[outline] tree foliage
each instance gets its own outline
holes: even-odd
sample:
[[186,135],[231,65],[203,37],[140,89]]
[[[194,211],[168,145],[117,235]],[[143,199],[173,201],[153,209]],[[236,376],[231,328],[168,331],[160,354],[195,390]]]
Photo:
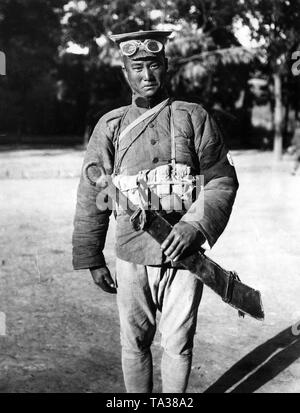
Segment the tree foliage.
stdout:
[[[299,50],[300,44],[300,33],[299,29],[300,13],[300,0],[243,0],[239,18],[250,28],[253,39],[261,43],[261,48],[265,51],[266,59],[266,66],[270,84],[273,90],[274,112],[274,127],[275,131],[274,148],[275,158],[280,159],[282,153],[283,141],[283,123],[284,101],[293,98],[293,89],[299,89],[299,79],[293,77],[291,73],[292,64],[291,59],[292,51]],[[285,111],[288,115],[289,106],[289,102],[285,103]]]
[[[291,74],[291,54],[299,45],[299,0],[190,0],[103,0],[2,0],[0,4],[0,47],[7,55],[7,76],[0,78],[0,126],[2,130],[10,130],[22,133],[87,133],[101,115],[112,108],[128,103],[129,94],[120,69],[120,58],[117,50],[109,38],[109,34],[147,29],[166,28],[173,30],[173,35],[167,46],[170,66],[168,84],[175,96],[200,102],[209,108],[217,107],[231,115],[239,115],[248,127],[251,99],[251,94],[248,81],[253,74],[262,73],[269,81],[271,93],[275,72],[282,80],[282,104],[297,107],[297,85],[300,81]],[[236,37],[234,27],[238,20],[249,27],[253,38],[261,44],[256,50],[243,48]],[[68,53],[68,47],[74,43],[88,49],[88,53],[79,55]],[[271,104],[275,107],[275,94],[270,93]]]
[[5,52],[7,64],[7,76],[1,78],[0,89],[1,129],[9,130],[11,129],[20,133],[49,132],[53,123],[53,109],[55,102],[55,85],[54,81],[55,67],[58,57],[58,47],[60,43],[61,26],[60,21],[63,10],[64,0],[45,1],[33,0],[1,0],[0,7],[0,49]]

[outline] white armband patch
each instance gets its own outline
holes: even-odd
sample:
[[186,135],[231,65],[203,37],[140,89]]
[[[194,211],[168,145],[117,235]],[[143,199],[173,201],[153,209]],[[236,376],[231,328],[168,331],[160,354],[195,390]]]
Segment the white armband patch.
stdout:
[[228,163],[229,162],[231,166],[234,166],[234,163],[231,155],[229,151],[227,154]]

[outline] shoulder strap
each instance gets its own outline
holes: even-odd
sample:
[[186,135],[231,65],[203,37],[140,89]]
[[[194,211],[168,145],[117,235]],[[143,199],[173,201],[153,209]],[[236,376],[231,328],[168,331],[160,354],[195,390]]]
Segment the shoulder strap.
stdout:
[[170,125],[171,143],[171,161],[172,169],[175,170],[176,158],[176,149],[175,134],[174,119],[174,115],[172,106],[172,102],[171,101],[170,108]]
[[134,128],[142,122],[153,115],[154,115],[160,111],[165,105],[167,103],[168,99],[167,99],[150,109],[145,112],[137,118],[131,123],[120,133],[119,138],[119,142]]
[[[134,138],[132,139],[124,150],[122,154],[119,158],[117,162],[115,162],[114,174],[118,174],[120,169],[121,164],[124,157],[128,150],[135,141],[141,136],[148,126],[159,114],[167,105],[169,101],[169,98],[162,102],[158,105],[157,105],[143,114],[151,112],[150,115],[141,120],[143,120],[148,119],[148,120],[144,126]],[[117,142],[117,153],[120,140],[120,135],[119,138]],[[140,117],[135,120],[137,120],[142,117],[140,115]],[[132,127],[135,127],[139,122]],[[133,124],[131,124],[127,126],[131,126]],[[121,136],[124,138],[125,135]],[[124,130],[124,131],[128,128],[125,128]],[[151,116],[149,120],[148,118],[150,117]]]

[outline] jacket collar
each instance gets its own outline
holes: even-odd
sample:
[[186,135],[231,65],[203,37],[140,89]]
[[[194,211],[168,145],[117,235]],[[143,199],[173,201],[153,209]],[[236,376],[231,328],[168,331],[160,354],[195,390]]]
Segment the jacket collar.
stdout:
[[147,98],[139,96],[140,95],[133,94],[132,99],[132,105],[135,106],[142,108],[149,109],[155,106],[161,102],[169,97],[168,93],[166,89],[163,89],[154,96],[150,98]]

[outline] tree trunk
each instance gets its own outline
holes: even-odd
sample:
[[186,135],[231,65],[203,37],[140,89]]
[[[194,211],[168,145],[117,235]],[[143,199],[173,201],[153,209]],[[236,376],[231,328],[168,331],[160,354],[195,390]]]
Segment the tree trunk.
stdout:
[[283,135],[285,141],[288,134],[289,134],[290,126],[290,105],[289,101],[288,101],[285,106],[284,124],[283,131]]
[[274,73],[273,77],[274,79],[274,95],[275,99],[274,118],[274,123],[275,131],[273,151],[275,160],[280,160],[282,156],[283,139],[282,134],[282,122],[283,118],[282,113],[283,113],[282,94],[282,84],[281,77],[279,71]]

